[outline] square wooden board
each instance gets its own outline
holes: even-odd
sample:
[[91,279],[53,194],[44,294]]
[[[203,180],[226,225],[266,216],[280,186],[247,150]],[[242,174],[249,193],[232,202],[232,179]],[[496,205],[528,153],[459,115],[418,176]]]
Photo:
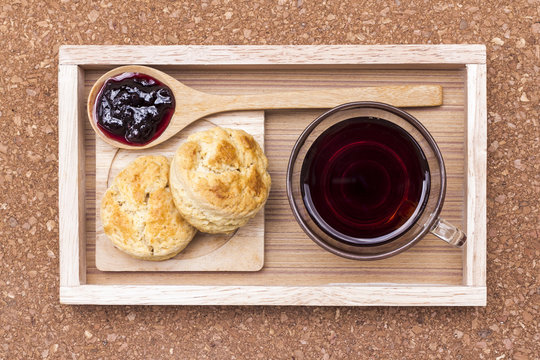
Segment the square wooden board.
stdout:
[[[95,255],[96,267],[102,271],[243,271],[257,271],[262,268],[264,261],[264,208],[244,226],[231,235],[206,234],[199,231],[186,248],[174,258],[159,262],[135,259],[115,248],[105,234],[99,216],[99,206],[96,206],[97,218],[95,224],[96,230],[96,250]],[[264,111],[245,111],[243,112],[231,112],[208,117],[195,122],[167,141],[149,149],[139,150],[127,150],[119,149],[106,143],[100,139],[96,137],[95,154],[96,162],[95,195],[98,203],[118,173],[137,157],[145,155],[162,155],[168,157],[170,161],[179,145],[185,141],[190,134],[210,129],[217,126],[244,130],[253,136],[264,150]]]

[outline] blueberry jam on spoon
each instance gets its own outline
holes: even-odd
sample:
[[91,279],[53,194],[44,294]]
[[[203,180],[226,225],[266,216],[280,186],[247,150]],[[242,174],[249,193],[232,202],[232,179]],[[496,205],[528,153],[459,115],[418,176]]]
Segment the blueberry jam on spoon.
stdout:
[[175,109],[175,100],[170,88],[166,86],[156,79],[147,75],[139,73],[124,73],[107,80],[102,87],[96,99],[94,112],[97,124],[101,131],[110,138],[125,144],[142,146],[159,137],[169,123]]

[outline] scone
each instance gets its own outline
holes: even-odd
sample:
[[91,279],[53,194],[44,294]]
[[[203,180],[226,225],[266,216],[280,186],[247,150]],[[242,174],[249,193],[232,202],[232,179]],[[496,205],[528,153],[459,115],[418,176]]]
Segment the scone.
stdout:
[[169,162],[165,156],[143,156],[136,159],[118,174],[112,185],[106,192],[101,203],[101,219],[105,233],[115,246],[120,250],[134,257],[145,260],[163,260],[173,257],[185,248],[195,235],[196,229],[183,219],[174,204],[172,196],[168,186]]
[[262,208],[268,198],[271,182],[270,176],[267,171],[267,159],[259,145],[252,136],[243,131],[216,127],[209,130],[192,134],[177,150],[171,163],[170,178],[170,185],[175,204],[183,217],[200,231],[211,233],[229,233],[242,226]]

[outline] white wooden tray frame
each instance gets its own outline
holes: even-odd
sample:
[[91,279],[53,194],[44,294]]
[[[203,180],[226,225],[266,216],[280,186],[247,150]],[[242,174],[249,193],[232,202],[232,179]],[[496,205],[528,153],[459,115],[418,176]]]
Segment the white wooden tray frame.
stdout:
[[[61,46],[59,57],[59,190],[60,302],[67,304],[171,304],[194,305],[284,305],[425,306],[486,306],[486,165],[487,143],[486,94],[486,58],[484,45],[333,45],[329,46]],[[379,66],[403,65],[417,67],[465,68],[467,76],[467,227],[468,241],[464,249],[463,284],[459,286],[421,285],[330,284],[323,286],[204,286],[182,285],[88,285],[85,280],[86,266],[84,258],[85,246],[84,167],[83,128],[77,119],[81,119],[84,105],[80,103],[83,89],[83,68],[127,64],[133,63],[149,65],[197,65],[220,66],[225,65],[274,66]]]

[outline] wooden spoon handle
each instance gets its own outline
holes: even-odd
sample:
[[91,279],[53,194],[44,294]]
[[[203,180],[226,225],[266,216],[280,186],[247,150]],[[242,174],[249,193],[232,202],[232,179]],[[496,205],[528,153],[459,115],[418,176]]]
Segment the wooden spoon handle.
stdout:
[[374,101],[387,103],[399,107],[419,107],[438,106],[442,104],[442,87],[438,85],[399,85],[397,86],[385,86],[354,88],[326,89],[322,90],[272,93],[257,94],[253,95],[221,96],[223,102],[221,111],[267,109],[290,109],[313,108],[331,108],[344,103],[356,101]]

